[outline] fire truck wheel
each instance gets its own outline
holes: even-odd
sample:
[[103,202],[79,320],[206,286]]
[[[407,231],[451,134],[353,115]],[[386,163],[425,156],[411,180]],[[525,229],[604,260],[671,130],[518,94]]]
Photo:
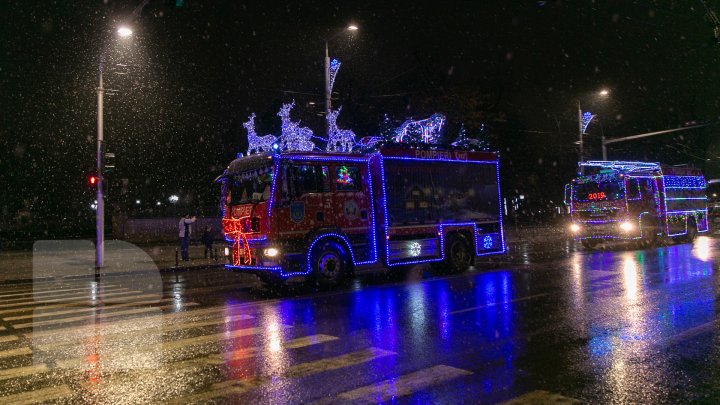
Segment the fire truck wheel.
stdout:
[[642,233],[640,243],[640,248],[647,248],[652,247],[658,244],[658,238],[659,228],[656,220],[652,219],[642,219],[641,222],[641,231]]
[[687,233],[684,238],[684,242],[688,243],[692,243],[695,239],[697,235],[697,226],[695,221],[693,218],[689,218],[691,219],[688,219],[687,228],[688,229]]
[[349,273],[350,266],[345,248],[333,240],[328,239],[320,242],[315,245],[311,253],[312,279],[321,287],[334,287],[342,283]]
[[465,271],[472,265],[473,258],[470,247],[466,240],[462,236],[456,235],[450,235],[445,242],[445,258],[441,265],[443,270],[449,273],[457,273]]

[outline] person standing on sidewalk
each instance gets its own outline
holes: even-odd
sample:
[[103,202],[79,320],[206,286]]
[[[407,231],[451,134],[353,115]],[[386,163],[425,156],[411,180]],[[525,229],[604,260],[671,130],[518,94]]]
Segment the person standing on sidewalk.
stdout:
[[189,261],[189,246],[191,234],[192,230],[190,225],[196,221],[196,216],[191,217],[189,213],[184,217],[180,219],[179,226],[179,232],[180,244],[181,256],[183,261]]
[[206,225],[204,231],[202,235],[202,240],[205,247],[204,252],[204,258],[208,259],[208,254],[211,259],[214,258],[213,249],[212,244],[213,246],[214,236],[212,232],[212,228],[210,225]]

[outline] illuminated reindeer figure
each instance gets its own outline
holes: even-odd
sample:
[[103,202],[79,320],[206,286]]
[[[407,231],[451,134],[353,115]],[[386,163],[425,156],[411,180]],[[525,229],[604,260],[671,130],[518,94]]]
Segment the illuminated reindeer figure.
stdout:
[[250,119],[242,124],[247,131],[248,147],[247,154],[266,152],[271,151],[273,143],[278,139],[274,135],[256,136],[254,120],[256,116],[253,112],[248,118]]
[[284,104],[277,115],[281,118],[282,125],[281,132],[279,139],[281,148],[285,150],[296,151],[312,151],[315,147],[314,143],[311,140],[313,133],[309,128],[299,126],[300,122],[293,122],[290,118],[290,112],[296,103],[293,99],[292,103]]
[[438,143],[440,136],[440,132],[445,122],[445,116],[436,112],[429,118],[415,121],[411,120],[405,121],[395,132],[394,141],[398,143],[406,143],[411,140],[412,134],[420,134],[420,139],[416,140],[430,144],[434,144]]
[[326,118],[328,125],[328,139],[326,149],[327,151],[350,152],[355,145],[355,134],[352,130],[346,129],[338,129],[336,121],[338,116],[341,111],[342,107],[341,107],[336,110],[330,111]]

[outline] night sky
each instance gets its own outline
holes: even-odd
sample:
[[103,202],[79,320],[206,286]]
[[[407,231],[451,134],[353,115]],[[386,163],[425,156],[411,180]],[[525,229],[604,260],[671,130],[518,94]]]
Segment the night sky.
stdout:
[[[500,151],[503,161],[503,193],[509,197],[522,193],[538,205],[562,199],[562,185],[572,177],[577,160],[577,103],[599,115],[590,125],[586,139],[587,157],[600,159],[600,135],[611,138],[717,120],[720,86],[717,61],[720,49],[701,1],[584,1],[330,2],[306,1],[289,3],[229,1],[151,1],[132,23],[134,37],[120,41],[111,34],[141,1],[15,1],[0,5],[0,100],[0,207],[4,226],[15,221],[18,211],[31,211],[35,222],[70,223],[92,220],[92,195],[85,178],[95,165],[96,95],[98,61],[102,48],[106,49],[106,88],[118,90],[105,98],[105,134],[108,150],[116,153],[117,170],[109,176],[108,205],[163,202],[172,194],[180,195],[182,206],[210,216],[219,190],[211,182],[238,152],[245,152],[246,144],[242,123],[252,111],[260,134],[279,133],[278,109],[283,102],[296,101],[293,117],[323,135],[322,103],[324,40],[352,22],[361,28],[355,35],[342,34],[330,41],[330,54],[343,62],[334,89],[334,106],[344,106],[338,123],[362,136],[377,134],[384,113],[398,124],[410,117],[423,118],[440,111],[448,115],[446,137],[453,139],[461,122],[474,137],[483,123],[492,148]],[[705,169],[708,178],[720,177],[718,125],[617,145],[610,148],[610,158],[695,164]],[[601,101],[592,95],[602,87],[611,90],[610,97]],[[128,179],[127,194],[120,196],[122,178]],[[720,13],[719,1],[706,3]]]

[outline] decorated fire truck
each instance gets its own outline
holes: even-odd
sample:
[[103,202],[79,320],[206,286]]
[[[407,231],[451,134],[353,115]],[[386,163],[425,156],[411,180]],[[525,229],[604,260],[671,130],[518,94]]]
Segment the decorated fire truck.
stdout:
[[700,169],[685,167],[674,167],[653,163],[626,161],[587,161],[579,164],[579,175],[566,188],[566,201],[569,205],[571,218],[570,230],[583,246],[589,249],[606,240],[639,242],[640,246],[652,246],[662,238],[669,237],[677,241],[692,242],[698,233],[708,231],[708,210],[705,192],[707,183]]
[[453,272],[467,270],[478,256],[503,253],[505,249],[500,199],[499,160],[497,153],[438,148],[426,149],[390,145],[366,153],[314,151],[266,151],[238,158],[232,162],[219,180],[222,184],[223,229],[226,241],[227,269],[253,273],[268,282],[280,282],[294,276],[302,276],[320,285],[333,286],[359,271],[380,265],[388,268],[425,262],[435,263],[442,269]]

